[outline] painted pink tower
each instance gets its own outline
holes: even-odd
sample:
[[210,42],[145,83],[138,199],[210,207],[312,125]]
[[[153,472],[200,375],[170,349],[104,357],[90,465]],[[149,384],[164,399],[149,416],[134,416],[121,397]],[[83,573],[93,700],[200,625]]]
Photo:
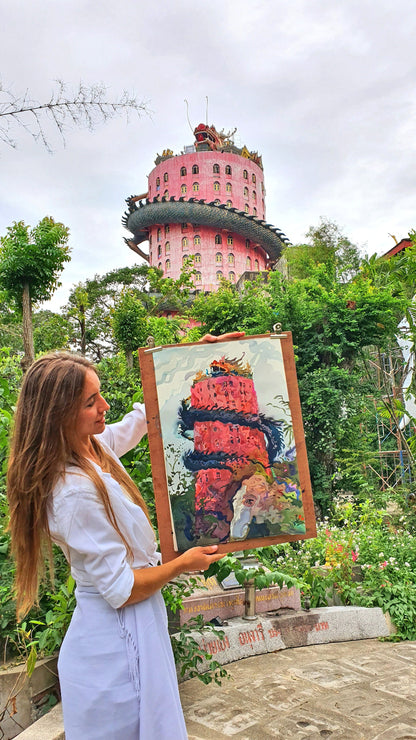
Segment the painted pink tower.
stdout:
[[[176,155],[169,149],[156,157],[155,166],[148,177],[148,191],[140,196],[132,196],[127,199],[129,210],[123,218],[123,224],[134,236],[124,241],[151,265],[161,269],[166,277],[178,278],[183,265],[191,261],[195,269],[195,290],[207,292],[216,291],[223,277],[235,284],[244,273],[257,273],[271,268],[279,257],[284,243],[289,241],[282,232],[265,221],[265,195],[264,176],[261,156],[245,147],[241,149],[234,145],[231,133],[218,133],[214,127],[201,124],[194,130],[195,142]],[[149,254],[145,253],[140,246],[145,241],[149,241]]]

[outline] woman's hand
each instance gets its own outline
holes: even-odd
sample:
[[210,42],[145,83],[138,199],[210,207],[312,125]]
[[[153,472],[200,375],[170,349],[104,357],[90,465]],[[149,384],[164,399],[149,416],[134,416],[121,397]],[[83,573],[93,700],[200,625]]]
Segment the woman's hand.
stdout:
[[240,331],[232,332],[223,334],[218,336],[210,334],[205,335],[198,341],[201,343],[212,343],[223,340],[228,340],[240,338],[244,336],[246,332]]
[[221,559],[225,555],[218,553],[218,545],[212,545],[192,548],[167,563],[157,566],[145,568],[133,569],[134,581],[130,596],[122,606],[125,606],[142,601],[150,596],[171,580],[182,573],[196,571],[205,571],[212,563]]
[[207,570],[210,565],[224,557],[224,553],[217,553],[218,547],[216,544],[211,546],[202,546],[191,548],[181,555],[177,560],[180,561],[182,572],[201,571]]

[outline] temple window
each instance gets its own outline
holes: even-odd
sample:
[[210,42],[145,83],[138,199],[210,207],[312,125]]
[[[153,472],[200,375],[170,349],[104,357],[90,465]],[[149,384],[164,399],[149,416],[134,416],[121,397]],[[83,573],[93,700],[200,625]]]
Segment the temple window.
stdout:
[[180,174],[182,177],[187,175],[187,172],[186,167],[181,167]]
[[195,281],[197,282],[201,282],[201,277],[202,279],[201,272],[196,272],[195,275]]
[[231,208],[232,206],[232,202],[231,200],[227,200],[226,202],[226,206],[227,208]]
[[249,214],[249,207],[247,203],[246,203],[244,207],[244,212],[247,214]]
[[201,255],[200,253],[196,253],[194,256],[194,262],[197,263],[201,263]]
[[168,254],[170,251],[170,243],[168,240],[165,245],[165,254]]
[[187,191],[187,187],[186,184],[182,184],[181,187],[181,194],[184,195],[185,195]]
[[255,183],[256,183],[256,176],[253,172],[252,177],[252,182]]
[[253,209],[253,215],[256,216],[257,216],[257,210],[255,206]]
[[251,261],[250,257],[247,257],[246,260],[246,269],[251,270]]
[[198,182],[194,182],[192,187],[194,192],[198,192],[199,190],[199,184]]
[[231,193],[232,191],[232,187],[231,183],[227,182],[226,185],[226,192],[227,192]]
[[215,244],[222,244],[222,238],[221,234],[216,234],[215,237]]
[[216,272],[216,277],[217,281],[219,281],[223,278],[223,274],[220,270]]
[[248,250],[250,247],[250,239],[246,239],[245,241],[245,245]]
[[256,200],[257,197],[256,192],[254,189],[252,192],[252,196],[253,200]]
[[199,235],[195,235],[193,241],[195,246],[196,245],[200,245],[201,243],[201,239]]
[[229,278],[230,282],[235,282],[235,274],[232,270],[230,273],[229,271]]
[[213,185],[214,192],[215,191],[219,191],[220,189],[220,183],[217,181],[215,181]]
[[159,227],[157,230],[157,240],[159,241],[161,238],[161,230]]
[[216,263],[222,263],[222,254],[219,252],[217,252],[216,255]]
[[167,259],[165,263],[165,268],[166,270],[170,270],[171,266],[171,264],[170,259]]
[[230,234],[227,238],[227,245],[233,245],[233,238]]
[[160,188],[160,177],[157,177],[156,180],[156,189],[159,190]]
[[226,165],[225,168],[225,174],[227,175],[231,175],[232,173],[232,169],[230,165]]
[[158,245],[158,257],[161,257],[162,250],[161,245]]
[[168,190],[165,190],[164,193],[164,197],[167,198],[169,197],[169,193]]
[[228,255],[228,263],[232,265],[234,265],[234,254],[230,253]]
[[217,199],[214,201],[214,205],[220,205],[221,201],[218,199]]
[[192,168],[192,174],[199,174],[199,166],[197,165],[193,165]]
[[256,259],[254,262],[254,267],[255,271],[259,271],[259,261]]
[[243,170],[243,178],[246,180],[248,180],[248,174],[247,170]]
[[169,173],[165,172],[163,177],[164,181],[164,182],[168,182],[168,174]]
[[188,239],[187,237],[183,237],[182,240],[182,248],[186,248],[188,245]]
[[248,187],[244,187],[244,197],[247,198],[249,197],[249,192]]
[[167,226],[166,224],[164,228],[165,232],[165,236],[166,235],[170,232],[170,227],[167,223]]
[[215,174],[219,174],[220,170],[220,168],[219,164],[214,164],[213,167],[213,173]]

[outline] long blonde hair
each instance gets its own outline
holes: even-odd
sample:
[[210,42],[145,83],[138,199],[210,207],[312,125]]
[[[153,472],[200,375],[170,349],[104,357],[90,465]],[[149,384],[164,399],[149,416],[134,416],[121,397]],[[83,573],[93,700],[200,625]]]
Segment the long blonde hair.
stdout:
[[[128,555],[132,555],[131,548],[119,527],[104,482],[90,461],[76,453],[71,442],[76,432],[76,420],[81,404],[86,372],[95,367],[83,356],[61,352],[44,355],[30,367],[24,379],[17,404],[9,459],[7,479],[7,495],[9,503],[12,550],[16,563],[15,586],[18,618],[22,618],[36,601],[40,580],[44,573],[45,555],[48,560],[51,573],[53,578],[51,540],[48,523],[48,506],[55,486],[69,464],[76,464],[93,482],[104,507],[107,517],[126,547]],[[120,483],[134,502],[142,508],[149,520],[146,504],[134,483],[122,467],[103,448],[95,438],[91,438],[93,448],[103,470],[110,473],[115,480]]]

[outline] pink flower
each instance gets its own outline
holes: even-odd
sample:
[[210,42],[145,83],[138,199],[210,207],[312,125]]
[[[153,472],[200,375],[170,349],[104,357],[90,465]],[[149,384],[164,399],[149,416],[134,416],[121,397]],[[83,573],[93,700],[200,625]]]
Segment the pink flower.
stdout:
[[387,561],[383,561],[385,562],[380,563],[380,568],[384,568],[388,565]]
[[356,551],[352,550],[351,555],[352,553],[352,561],[355,562],[358,558],[358,553]]

